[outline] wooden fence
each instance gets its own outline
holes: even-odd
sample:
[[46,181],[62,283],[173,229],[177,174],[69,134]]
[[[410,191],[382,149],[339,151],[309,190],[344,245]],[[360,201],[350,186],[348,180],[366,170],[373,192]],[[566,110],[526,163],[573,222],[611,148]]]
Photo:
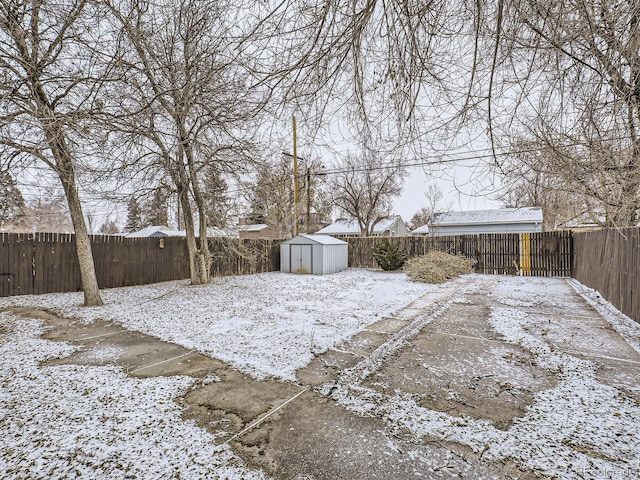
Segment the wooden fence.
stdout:
[[[76,256],[74,235],[45,233],[27,234],[4,234],[0,235],[0,296],[77,291],[81,289],[80,273]],[[90,237],[99,288],[105,288],[138,285],[189,278],[188,256],[185,239],[172,237],[132,238],[96,235]],[[212,275],[217,276],[265,272],[279,269],[279,241],[269,240],[245,240],[211,239],[209,243],[213,255],[212,264]]]
[[636,321],[640,323],[640,229],[636,228],[611,229],[574,233],[574,264],[573,277],[585,285],[597,290],[618,309]]
[[460,253],[477,261],[475,269],[477,273],[494,274],[518,274],[530,276],[551,276],[570,277],[572,265],[572,240],[570,232],[545,232],[526,234],[492,234],[430,237],[415,236],[401,237],[340,237],[349,244],[349,266],[368,268],[377,267],[371,253],[373,248],[385,239],[399,245],[409,258],[423,255],[431,249],[453,254]]
[[[640,232],[638,228],[621,230],[605,230],[579,233],[551,232],[524,234],[493,234],[445,237],[343,237],[349,244],[349,266],[370,268],[376,266],[371,254],[372,248],[385,238],[400,245],[409,257],[419,256],[433,249],[455,254],[460,253],[477,260],[476,272],[488,274],[518,274],[522,275],[572,277],[597,290],[616,307],[636,321],[640,321]],[[0,296],[78,291],[82,288],[76,256],[74,235],[45,233],[27,234],[5,234],[0,234]],[[98,283],[101,288],[128,286],[189,278],[188,257],[185,238],[126,238],[118,236],[92,236],[91,240]],[[279,240],[244,240],[215,238],[210,240],[212,255],[212,275],[219,276],[265,272],[279,269]]]

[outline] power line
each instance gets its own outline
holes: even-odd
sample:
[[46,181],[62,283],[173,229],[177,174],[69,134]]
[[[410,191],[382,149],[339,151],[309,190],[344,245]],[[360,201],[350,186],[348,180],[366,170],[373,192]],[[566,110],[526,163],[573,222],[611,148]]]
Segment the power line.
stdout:
[[[334,175],[354,172],[370,172],[395,168],[402,169],[422,167],[432,167],[476,160],[491,159],[498,157],[505,157],[538,152],[544,148],[533,148],[499,152],[494,153],[488,148],[484,150],[467,150],[464,155],[453,158],[445,158],[447,154],[441,154],[440,158],[403,161],[394,161],[382,162],[377,165],[369,165],[358,167],[339,167],[312,172],[311,175],[317,176]],[[109,198],[94,194],[88,196],[86,192],[82,196],[85,200],[102,201],[123,201],[130,197],[131,193],[123,194],[108,193]],[[227,194],[240,193],[253,190],[253,186],[243,186],[226,190]],[[43,186],[35,183],[18,182],[18,186],[22,186],[39,188],[53,187],[53,185],[47,185]],[[50,168],[38,166],[27,167],[31,170],[52,172]],[[282,179],[264,184],[266,187],[280,184],[284,181]],[[578,142],[571,144],[565,144],[564,147],[577,147],[585,145]],[[259,174],[261,170],[257,169],[246,173],[250,174]],[[629,136],[609,140],[631,140]],[[292,156],[283,151],[283,155]],[[294,173],[288,175],[292,177]]]

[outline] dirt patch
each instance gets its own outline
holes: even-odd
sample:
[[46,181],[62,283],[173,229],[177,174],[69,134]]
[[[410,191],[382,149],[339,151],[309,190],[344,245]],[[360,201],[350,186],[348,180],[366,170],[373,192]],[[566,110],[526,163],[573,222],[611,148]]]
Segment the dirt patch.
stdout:
[[68,323],[70,319],[65,319],[45,309],[40,309],[29,307],[10,307],[0,309],[0,311],[6,311],[18,317],[42,320],[49,326],[64,323]]

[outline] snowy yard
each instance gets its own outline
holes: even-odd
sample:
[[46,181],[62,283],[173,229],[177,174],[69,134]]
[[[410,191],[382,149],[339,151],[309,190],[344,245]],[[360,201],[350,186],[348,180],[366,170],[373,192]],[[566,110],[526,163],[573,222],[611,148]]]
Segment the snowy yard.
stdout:
[[258,377],[267,376],[292,380],[297,369],[309,362],[315,351],[321,351],[351,336],[378,318],[392,314],[435,287],[406,281],[404,275],[371,272],[364,270],[352,270],[325,276],[300,276],[276,273],[217,278],[207,286],[189,287],[186,281],[172,282],[136,287],[102,290],[105,307],[81,308],[82,294],[58,294],[0,299],[0,307],[12,305],[31,305],[55,310],[65,316],[78,317],[88,322],[99,319],[115,322],[129,329],[143,332],[223,360]]
[[[441,286],[410,283],[403,274],[350,270],[330,276],[299,276],[276,273],[215,279],[209,286],[193,287],[177,282],[102,291],[105,307],[83,309],[81,294],[55,294],[0,299],[0,307],[33,306],[85,321],[104,320],[169,341],[224,361],[254,377],[295,381],[295,372],[317,356],[387,316],[436,325],[438,316],[416,314],[416,309],[429,307],[428,300],[449,291],[456,292],[443,309],[472,302],[473,294],[487,302],[486,328],[500,341],[527,351],[534,365],[556,379],[555,385],[534,394],[524,413],[503,430],[484,419],[446,413],[420,405],[416,394],[399,390],[388,392],[361,381],[345,384],[346,374],[333,397],[355,415],[368,415],[382,420],[392,440],[394,431],[409,431],[417,443],[446,440],[467,447],[486,462],[510,462],[535,475],[557,478],[640,478],[640,327],[575,281],[471,275]],[[1,478],[260,478],[266,474],[245,464],[228,446],[216,446],[215,435],[181,418],[181,409],[174,399],[185,394],[194,381],[186,376],[134,379],[117,366],[41,365],[44,360],[68,356],[78,347],[42,339],[42,321],[18,318],[8,311],[0,312],[0,473]],[[397,346],[400,357],[409,340]],[[511,379],[513,391],[518,390],[517,379]],[[473,367],[474,358],[460,361]],[[618,351],[623,343],[629,351]]]

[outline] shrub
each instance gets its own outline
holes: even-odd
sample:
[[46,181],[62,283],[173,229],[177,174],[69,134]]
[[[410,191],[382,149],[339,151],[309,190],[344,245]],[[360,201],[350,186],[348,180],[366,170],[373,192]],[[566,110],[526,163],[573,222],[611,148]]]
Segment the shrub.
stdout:
[[391,242],[386,238],[372,249],[372,255],[374,259],[381,268],[386,271],[396,270],[401,269],[407,257],[407,256],[403,250],[395,243]]
[[426,255],[410,259],[405,266],[404,269],[410,279],[417,282],[430,283],[441,283],[455,278],[462,274],[471,273],[476,261],[460,255],[452,255],[442,252],[431,250]]

